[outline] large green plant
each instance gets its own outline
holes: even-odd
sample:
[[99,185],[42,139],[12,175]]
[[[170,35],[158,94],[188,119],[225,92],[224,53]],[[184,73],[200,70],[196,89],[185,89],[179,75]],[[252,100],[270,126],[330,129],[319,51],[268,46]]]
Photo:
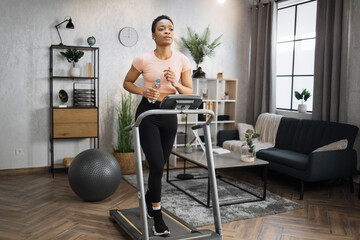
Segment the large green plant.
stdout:
[[308,100],[311,96],[310,92],[305,88],[301,93],[297,91],[295,91],[295,97],[297,100],[301,100],[302,102],[302,104]]
[[72,49],[67,49],[67,51],[65,52],[60,52],[60,54],[66,58],[69,63],[72,63],[73,67],[75,67],[75,65],[78,61],[78,60],[84,56],[84,52],[80,50]]
[[215,52],[214,50],[221,44],[220,40],[223,35],[223,34],[218,37],[212,42],[210,42],[210,30],[208,25],[207,27],[203,32],[202,34],[195,33],[190,27],[187,27],[188,32],[188,36],[187,38],[181,37],[182,42],[185,48],[189,50],[192,57],[196,64],[196,68],[198,68],[200,64],[204,61],[204,57],[207,56],[213,56]]
[[121,97],[121,101],[120,105],[118,109],[118,129],[117,133],[118,135],[116,148],[114,150],[115,152],[126,153],[133,152],[133,146],[132,141],[133,137],[132,135],[132,131],[125,131],[125,127],[131,125],[134,119],[134,101],[131,94],[122,93]]

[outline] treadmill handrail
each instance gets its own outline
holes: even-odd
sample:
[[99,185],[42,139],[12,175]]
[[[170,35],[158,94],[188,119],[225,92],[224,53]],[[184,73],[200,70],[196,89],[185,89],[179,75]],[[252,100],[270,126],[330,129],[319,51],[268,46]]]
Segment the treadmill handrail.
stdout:
[[208,167],[208,171],[210,182],[211,193],[213,204],[213,214],[216,233],[217,233],[220,239],[222,239],[222,232],[220,212],[217,188],[216,176],[215,171],[213,154],[211,142],[210,129],[210,124],[214,117],[214,112],[210,110],[206,109],[186,109],[188,110],[180,109],[155,109],[144,112],[139,115],[134,124],[126,127],[125,130],[128,131],[132,129],[134,138],[134,144],[136,173],[138,194],[139,201],[142,239],[145,240],[149,240],[148,222],[146,215],[146,208],[144,184],[143,176],[142,171],[142,163],[140,147],[140,142],[139,127],[141,123],[144,118],[150,115],[159,115],[182,114],[208,114],[211,116],[206,120],[208,121],[195,125],[195,127],[202,127],[204,132],[205,139],[205,143]]
[[134,123],[124,128],[125,131],[129,131],[133,128],[135,127],[139,127],[139,126],[144,118],[150,115],[160,115],[179,114],[209,114],[210,116],[206,122],[198,124],[192,127],[194,129],[198,129],[206,125],[209,125],[215,116],[213,111],[211,110],[206,109],[186,110],[175,110],[177,109],[172,110],[168,110],[164,111],[163,109],[152,109],[154,110],[149,110],[144,112],[138,116],[138,117]]

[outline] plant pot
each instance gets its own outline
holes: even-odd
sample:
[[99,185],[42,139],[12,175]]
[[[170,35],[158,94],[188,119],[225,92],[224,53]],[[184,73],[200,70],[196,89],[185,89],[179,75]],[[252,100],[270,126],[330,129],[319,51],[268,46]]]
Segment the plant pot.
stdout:
[[75,67],[71,67],[69,73],[71,77],[79,77],[80,75],[80,68]]
[[184,152],[187,153],[192,153],[192,147],[190,146],[186,146]]
[[113,154],[117,160],[120,165],[122,175],[134,174],[136,172],[135,161],[135,152],[125,153],[114,152]]
[[197,67],[199,68],[197,70],[193,70],[193,73],[192,77],[195,78],[206,78],[206,76],[205,72],[202,71],[201,67]]
[[307,107],[307,105],[305,104],[298,104],[298,112],[301,113],[306,113]]

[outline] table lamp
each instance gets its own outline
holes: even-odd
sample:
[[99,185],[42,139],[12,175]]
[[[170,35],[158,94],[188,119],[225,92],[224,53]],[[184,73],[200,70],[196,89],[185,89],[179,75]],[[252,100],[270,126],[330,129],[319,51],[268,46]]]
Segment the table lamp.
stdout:
[[58,33],[60,40],[61,41],[59,45],[63,45],[61,36],[60,35],[58,28],[59,26],[66,22],[68,22],[66,26],[66,28],[70,29],[74,29],[74,25],[73,25],[71,17],[68,18],[70,19],[66,19],[62,22],[56,25],[55,27]]

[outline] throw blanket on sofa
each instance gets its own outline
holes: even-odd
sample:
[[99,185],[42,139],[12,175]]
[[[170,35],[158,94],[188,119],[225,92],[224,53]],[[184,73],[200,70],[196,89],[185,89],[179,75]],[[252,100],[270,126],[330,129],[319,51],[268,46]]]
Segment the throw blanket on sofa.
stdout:
[[270,143],[274,146],[275,144],[276,136],[282,115],[280,115],[269,113],[264,113],[259,115],[255,126],[255,131],[260,134],[259,141],[261,142]]
[[[274,147],[276,138],[276,136],[280,121],[283,116],[275,114],[269,113],[263,113],[258,116],[255,126],[255,132],[260,133],[260,137],[254,141],[256,151],[269,148]],[[245,143],[245,139],[244,134],[248,128],[254,129],[252,125],[238,123],[238,128],[240,140],[228,140],[223,143],[223,148],[233,151],[237,152],[241,152],[241,145]]]

